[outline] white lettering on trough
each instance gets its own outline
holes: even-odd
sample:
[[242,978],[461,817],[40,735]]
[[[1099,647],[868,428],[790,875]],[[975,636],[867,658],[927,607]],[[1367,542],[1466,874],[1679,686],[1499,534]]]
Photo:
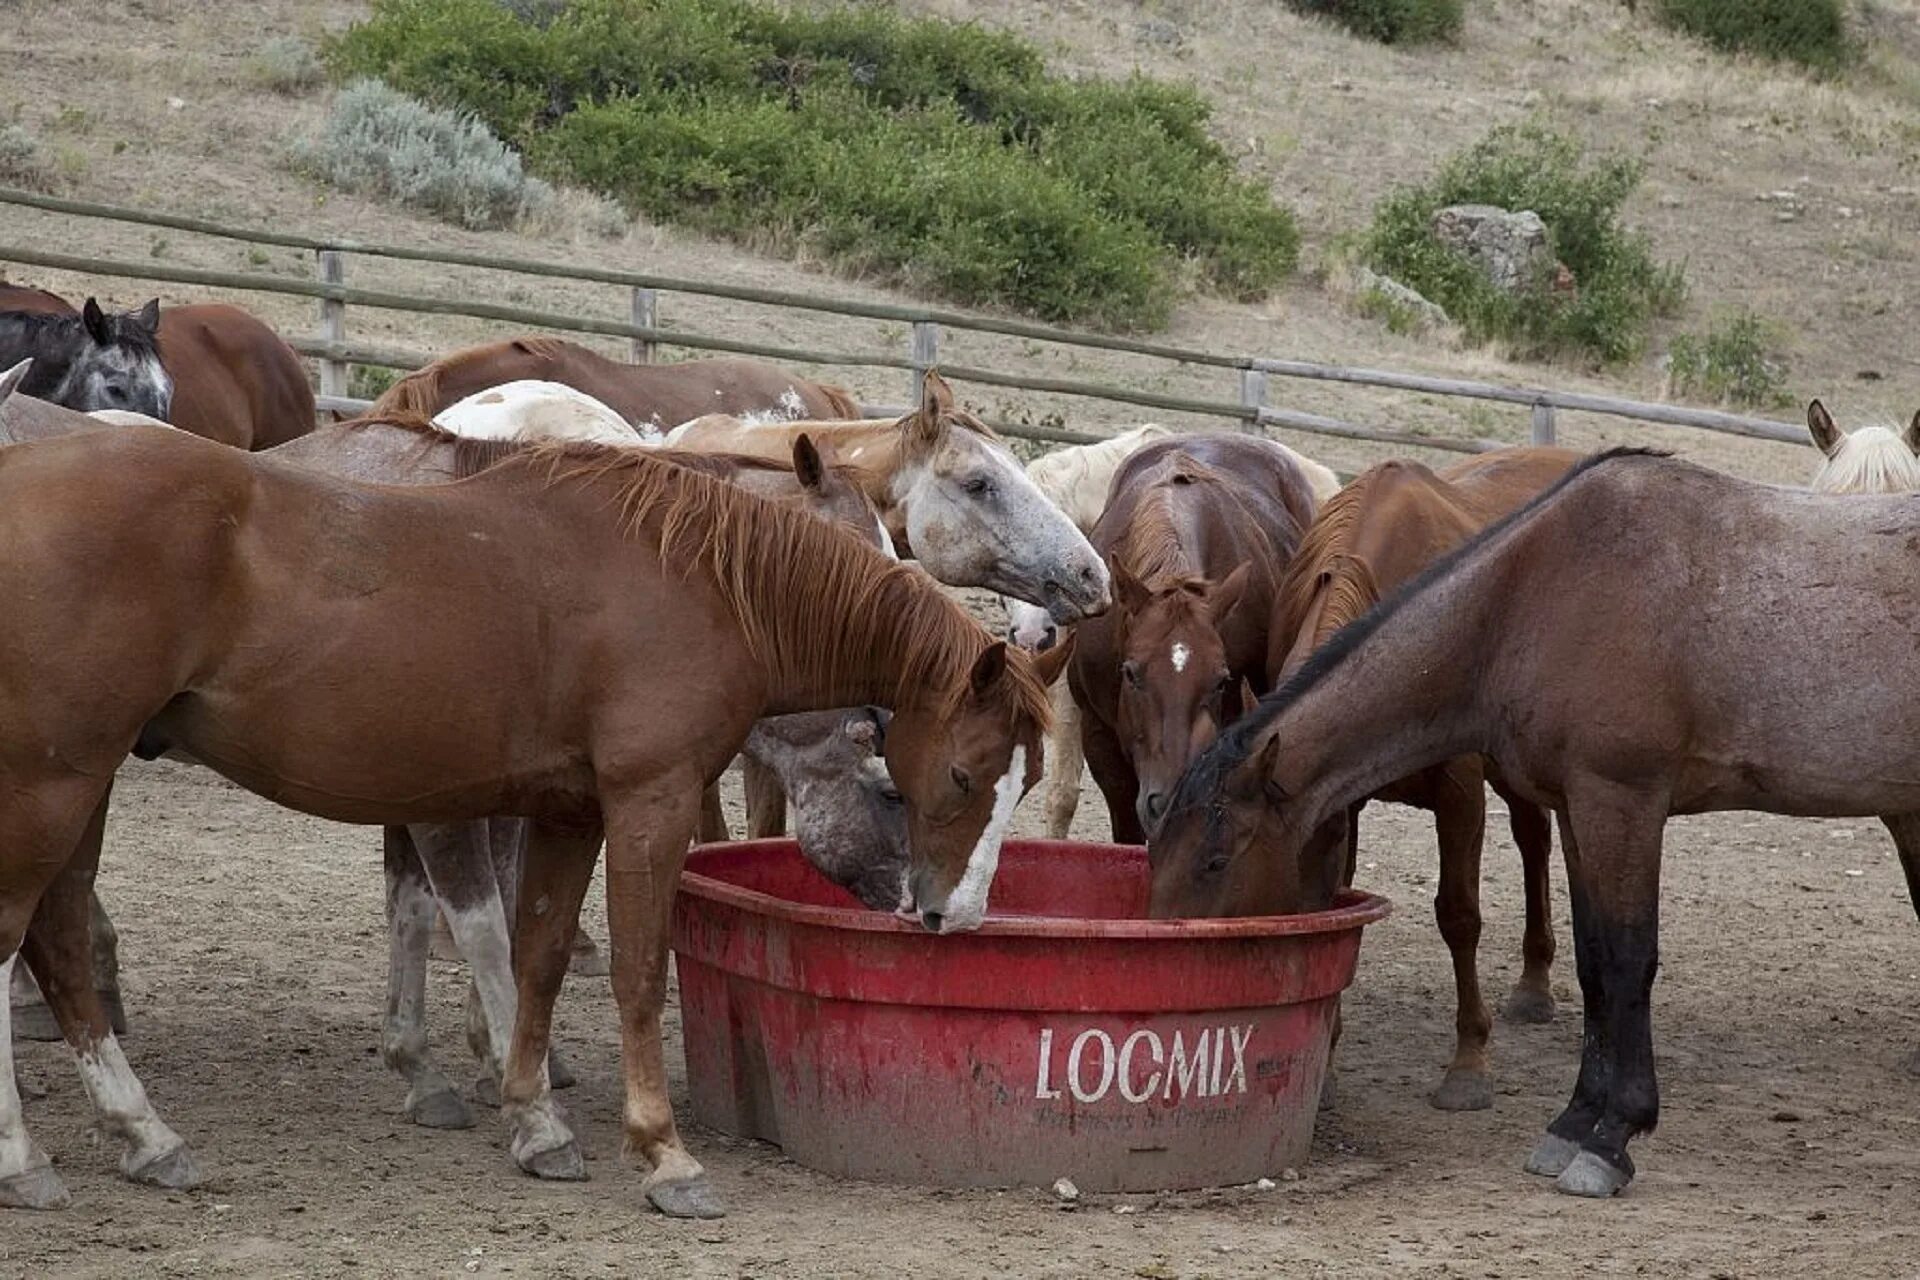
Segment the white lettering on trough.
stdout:
[[1119,1041],[1103,1028],[1089,1028],[1079,1031],[1066,1046],[1064,1063],[1055,1061],[1056,1029],[1043,1027],[1038,1034],[1035,1096],[1036,1100],[1059,1100],[1065,1092],[1082,1105],[1101,1102],[1116,1090],[1127,1103],[1140,1104],[1154,1100],[1173,1101],[1248,1093],[1246,1058],[1254,1030],[1253,1024],[1205,1027],[1190,1042],[1185,1031],[1175,1030],[1169,1042],[1153,1029],[1137,1029]]

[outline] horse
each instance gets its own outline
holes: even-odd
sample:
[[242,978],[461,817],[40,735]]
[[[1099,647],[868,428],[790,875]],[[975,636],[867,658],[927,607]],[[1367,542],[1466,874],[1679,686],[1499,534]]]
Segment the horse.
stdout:
[[[1320,509],[1275,596],[1267,662],[1268,687],[1277,687],[1336,634],[1437,558],[1537,495],[1578,463],[1580,454],[1552,448],[1515,448],[1484,454],[1436,472],[1417,462],[1396,459],[1369,468]],[[1434,910],[1452,959],[1457,1003],[1455,1052],[1440,1084],[1428,1098],[1440,1110],[1480,1110],[1492,1106],[1487,1050],[1493,1022],[1480,991],[1476,956],[1481,927],[1479,884],[1486,820],[1485,784],[1490,783],[1506,804],[1525,873],[1524,971],[1504,1010],[1510,1019],[1525,1022],[1551,1022],[1554,1010],[1549,978],[1555,950],[1548,877],[1551,837],[1547,812],[1516,794],[1499,772],[1477,756],[1463,756],[1391,782],[1335,819],[1346,832],[1349,879],[1355,857],[1360,812],[1369,799],[1407,804],[1433,812],[1440,851],[1440,870]]]
[[[334,820],[365,823],[454,822],[510,812],[531,817],[514,946],[519,999],[501,1097],[516,1164],[540,1177],[583,1178],[581,1152],[551,1099],[545,1069],[551,1010],[603,831],[626,1081],[626,1147],[652,1167],[641,1188],[654,1207],[678,1217],[721,1213],[708,1179],[674,1128],[660,1038],[669,915],[704,784],[721,771],[761,715],[865,704],[891,706],[885,757],[905,808],[913,910],[935,934],[979,926],[1013,809],[1042,768],[1046,666],[992,638],[925,578],[811,518],[644,451],[575,444],[530,446],[461,484],[399,487],[348,483],[167,431],[127,431],[0,451],[0,592],[0,766],[0,970],[11,971],[23,938],[106,1130],[124,1141],[123,1173],[174,1188],[199,1180],[187,1145],[158,1116],[105,1022],[86,975],[88,859],[73,852],[124,756],[183,752],[275,802]],[[58,1204],[65,1189],[24,1128],[7,1043],[0,1049],[0,1197],[19,1205]]]
[[1816,493],[1900,493],[1920,490],[1920,412],[1916,414],[1903,432],[1881,425],[1864,426],[1850,433],[1842,432],[1822,403],[1816,399],[1808,407],[1809,434],[1824,458],[1809,487]]
[[[1070,518],[1083,533],[1090,533],[1105,509],[1115,472],[1126,459],[1146,445],[1173,437],[1173,431],[1158,424],[1145,424],[1104,441],[1052,450],[1027,464],[1027,474],[1038,489]],[[1054,726],[1048,741],[1049,768],[1045,806],[1048,835],[1057,839],[1067,838],[1078,805],[1084,760],[1078,708],[1064,682],[1053,687]],[[1032,652],[1042,652],[1057,643],[1061,632],[1043,608],[1003,597],[1001,603],[1008,617],[1008,641]],[[1339,478],[1328,468],[1295,452],[1295,457],[1318,501],[1324,502],[1340,489]]]
[[1311,911],[1327,905],[1339,880],[1338,849],[1321,836],[1329,818],[1387,782],[1468,753],[1491,756],[1515,792],[1556,812],[1567,869],[1585,1022],[1575,1091],[1526,1162],[1568,1194],[1601,1197],[1622,1191],[1636,1173],[1627,1144],[1659,1119],[1650,1012],[1656,962],[1662,830],[1669,815],[1734,810],[1826,817],[1878,815],[1891,831],[1916,909],[1920,911],[1920,744],[1907,729],[1920,721],[1920,597],[1910,590],[1920,514],[1907,496],[1837,498],[1755,484],[1659,455],[1618,450],[1585,460],[1540,496],[1458,548],[1341,632],[1193,763],[1151,850],[1153,916],[1217,915],[1230,910]]
[[[176,305],[160,310],[155,331],[162,365],[174,384],[166,413],[138,410],[147,416],[167,420],[196,434],[244,449],[265,449],[311,431],[316,421],[315,399],[298,355],[269,327],[242,308],[220,303]],[[24,311],[58,316],[76,314],[69,301],[45,290],[0,284],[0,311]],[[28,394],[43,394],[29,386]]]
[[1210,433],[1149,445],[1125,461],[1114,478],[1112,497],[1091,538],[1113,570],[1116,604],[1111,613],[1080,625],[1067,669],[1072,696],[1079,707],[1086,761],[1109,806],[1115,841],[1142,844],[1186,764],[1242,706],[1242,683],[1263,688],[1269,614],[1274,590],[1317,506],[1308,478],[1289,449],[1262,438]]
[[852,418],[859,412],[852,397],[842,388],[797,377],[773,365],[745,359],[723,358],[658,365],[632,365],[614,361],[578,344],[551,338],[526,336],[462,349],[400,379],[375,401],[368,415],[379,417],[412,414],[430,417],[473,393],[513,381],[536,380],[567,384],[609,405],[632,425],[659,431],[708,413],[768,414],[788,418]]
[[21,392],[82,412],[105,409],[127,410],[168,420],[175,385],[160,356],[160,307],[156,298],[135,311],[109,315],[90,296],[79,313],[44,310],[0,311],[0,365],[12,365],[25,358],[33,362],[20,387]]

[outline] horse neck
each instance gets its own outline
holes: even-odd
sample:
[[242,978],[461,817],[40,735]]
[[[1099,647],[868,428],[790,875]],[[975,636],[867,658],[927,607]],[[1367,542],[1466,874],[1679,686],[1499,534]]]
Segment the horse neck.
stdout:
[[1159,485],[1144,493],[1132,513],[1115,553],[1115,560],[1149,589],[1204,575],[1208,535],[1207,523],[1193,498],[1200,485],[1183,486]]

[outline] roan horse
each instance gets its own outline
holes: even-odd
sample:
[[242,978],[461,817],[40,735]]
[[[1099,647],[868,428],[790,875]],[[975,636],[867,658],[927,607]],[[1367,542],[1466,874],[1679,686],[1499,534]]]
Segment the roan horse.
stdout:
[[1338,851],[1317,837],[1331,817],[1388,782],[1469,753],[1493,757],[1512,789],[1559,816],[1586,1024],[1575,1092],[1526,1162],[1571,1195],[1605,1196],[1625,1188],[1635,1172],[1626,1144],[1659,1118],[1650,1015],[1657,946],[1662,831],[1668,815],[1744,809],[1803,816],[1880,816],[1892,833],[1917,910],[1920,903],[1920,672],[1920,596],[1911,589],[1920,515],[1910,498],[1827,497],[1751,484],[1664,457],[1614,452],[1585,461],[1544,495],[1467,543],[1334,638],[1192,765],[1152,848],[1154,916],[1216,915],[1225,903],[1257,895],[1273,910],[1323,908],[1340,879]]
[[[627,1149],[653,1166],[643,1190],[665,1213],[711,1216],[719,1204],[672,1122],[660,1036],[668,918],[703,786],[723,769],[760,715],[857,704],[892,704],[886,758],[906,809],[913,898],[925,927],[941,932],[978,926],[1014,804],[1040,773],[1047,673],[991,638],[922,577],[819,522],[647,453],[577,445],[532,447],[463,484],[401,488],[359,485],[308,473],[166,431],[127,431],[0,451],[0,595],[14,603],[0,621],[0,782],[0,969],[10,971],[23,936],[106,1129],[127,1143],[121,1167],[133,1179],[178,1187],[198,1180],[185,1143],[159,1119],[104,1021],[87,975],[87,897],[94,868],[73,852],[123,757],[177,749],[276,802],[349,823],[447,822],[518,812],[532,817],[514,949],[520,998],[502,1093],[515,1162],[541,1177],[582,1178],[581,1152],[549,1096],[545,1062],[551,1010],[603,831],[625,1072]],[[24,1129],[8,1043],[0,1043],[0,1195],[15,1205],[59,1204],[65,1190]]]
[[90,297],[79,312],[55,310],[44,301],[53,295],[14,286],[0,286],[0,303],[14,297],[28,309],[0,310],[0,367],[12,367],[25,358],[34,361],[19,389],[24,393],[82,412],[106,409],[127,410],[166,420],[174,394],[174,382],[162,361],[159,336],[160,308],[157,298],[136,311],[109,315]]
[[1920,412],[1902,432],[1879,424],[1862,427],[1850,433],[1843,432],[1820,401],[1813,400],[1808,409],[1809,433],[1824,459],[1810,486],[1815,493],[1899,493],[1920,490]]
[[1091,538],[1111,564],[1116,590],[1115,609],[1078,627],[1068,668],[1069,685],[1080,709],[1086,761],[1108,804],[1116,842],[1143,843],[1189,760],[1241,709],[1243,684],[1263,688],[1273,592],[1317,506],[1310,482],[1292,452],[1271,441],[1243,435],[1194,435],[1148,446],[1125,461],[1115,478],[1112,497]]
[[[1580,455],[1561,449],[1516,448],[1483,455],[1436,472],[1414,461],[1387,461],[1365,471],[1323,507],[1304,538],[1275,599],[1267,668],[1271,685],[1277,687],[1338,632],[1436,559],[1539,494],[1576,464]],[[1490,782],[1509,807],[1511,831],[1522,856],[1526,886],[1525,969],[1507,1006],[1507,1016],[1523,1022],[1550,1022],[1554,1007],[1548,978],[1555,949],[1548,878],[1551,838],[1548,814],[1514,793],[1495,768],[1470,754],[1396,780],[1331,821],[1345,827],[1349,879],[1356,851],[1359,814],[1368,798],[1408,804],[1433,812],[1440,851],[1440,870],[1434,907],[1438,926],[1452,957],[1457,1001],[1455,1053],[1430,1102],[1441,1110],[1480,1110],[1492,1106],[1487,1050],[1493,1022],[1482,996],[1477,970],[1480,869],[1486,822],[1485,785]],[[1220,903],[1229,915],[1261,914],[1264,900],[1251,898]]]
[[376,400],[366,416],[417,415],[430,418],[471,394],[509,382],[531,380],[560,383],[575,388],[612,407],[632,425],[660,431],[709,413],[773,413],[786,418],[853,418],[859,412],[850,395],[840,388],[800,378],[772,365],[745,359],[712,359],[660,365],[630,365],[611,360],[575,343],[543,337],[523,337],[471,347],[451,354],[396,382]]

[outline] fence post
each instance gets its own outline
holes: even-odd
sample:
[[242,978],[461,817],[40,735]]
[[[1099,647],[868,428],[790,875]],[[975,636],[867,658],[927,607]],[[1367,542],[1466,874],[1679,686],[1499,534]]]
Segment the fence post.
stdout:
[[1537,402],[1532,406],[1531,421],[1531,442],[1535,445],[1553,445],[1556,441],[1556,426],[1555,409],[1550,403]]
[[926,372],[938,365],[939,329],[934,322],[914,321],[911,330],[910,358],[912,365],[912,385],[909,390],[907,404],[918,405],[921,399],[923,382]]
[[[649,288],[634,287],[631,291],[631,323],[639,328],[653,329],[657,327],[657,292]],[[653,364],[657,357],[657,344],[651,340],[635,337],[630,340],[630,362],[637,364]]]
[[[1266,406],[1267,390],[1267,374],[1263,371],[1251,367],[1240,370],[1240,402],[1243,406],[1256,412]],[[1241,422],[1241,429],[1260,433],[1263,429],[1257,416]]]
[[[319,336],[321,341],[334,344],[345,343],[345,302],[334,298],[321,298],[319,310],[320,327]],[[347,396],[349,363],[323,355],[319,362],[320,392],[322,396]],[[345,284],[344,256],[339,250],[323,249],[318,252],[318,263],[321,281],[326,284]]]

